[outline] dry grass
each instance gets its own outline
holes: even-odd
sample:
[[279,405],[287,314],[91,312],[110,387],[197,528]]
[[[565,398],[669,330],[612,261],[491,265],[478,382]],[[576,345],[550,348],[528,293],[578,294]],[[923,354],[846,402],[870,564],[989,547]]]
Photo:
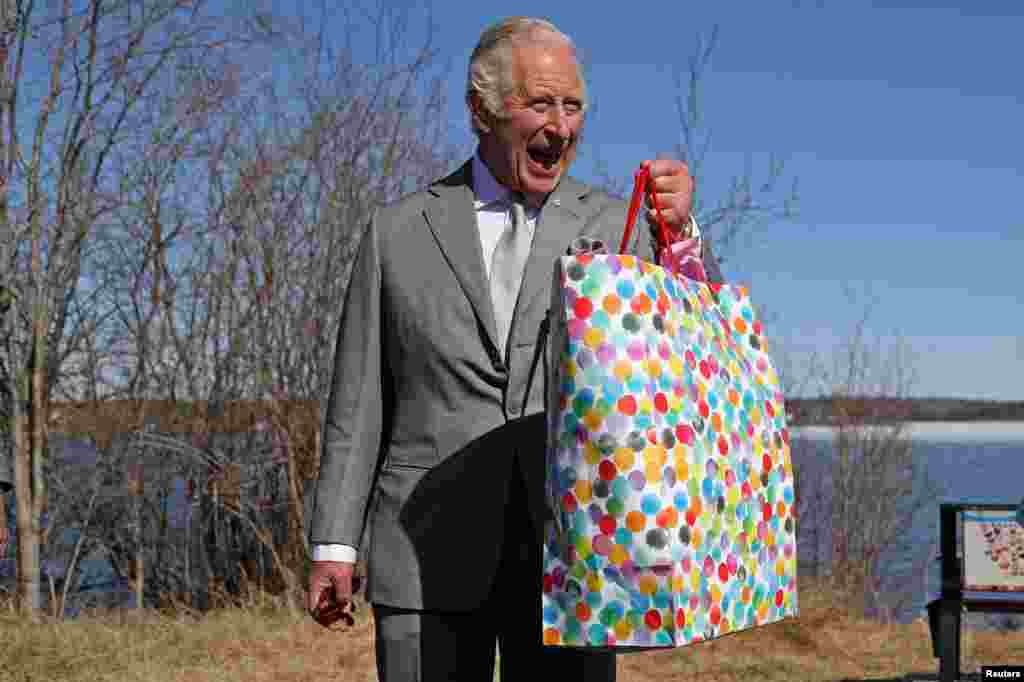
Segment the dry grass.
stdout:
[[[143,680],[155,682],[285,681],[330,680],[361,682],[375,680],[372,623],[368,608],[359,609],[355,628],[345,632],[330,632],[268,596],[263,605],[225,608],[200,618],[184,611],[172,616],[149,611],[140,618],[133,612],[90,613],[75,621],[30,623],[4,609],[0,616],[0,681],[59,680]],[[619,656],[619,678],[622,682],[661,681],[776,681],[936,679],[937,660],[932,657],[929,632],[924,620],[906,625],[886,625],[856,617],[832,599],[822,585],[800,579],[800,618],[672,651]],[[975,673],[982,664],[1024,663],[1024,633],[978,632],[965,629],[963,671]]]

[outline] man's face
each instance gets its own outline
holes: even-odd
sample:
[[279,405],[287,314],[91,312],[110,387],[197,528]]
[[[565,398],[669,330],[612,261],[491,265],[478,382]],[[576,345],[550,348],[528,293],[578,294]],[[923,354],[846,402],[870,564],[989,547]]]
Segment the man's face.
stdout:
[[514,90],[505,100],[506,117],[487,121],[491,129],[480,137],[481,156],[500,183],[529,195],[546,195],[552,191],[575,157],[578,137],[583,125],[583,90],[574,53],[570,46],[554,44],[525,44],[513,48]]

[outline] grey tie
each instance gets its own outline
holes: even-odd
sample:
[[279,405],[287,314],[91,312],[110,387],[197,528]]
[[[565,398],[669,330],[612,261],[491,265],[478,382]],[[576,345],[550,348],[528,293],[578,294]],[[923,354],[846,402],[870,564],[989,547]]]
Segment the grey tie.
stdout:
[[509,223],[501,236],[493,254],[490,272],[490,287],[500,350],[504,356],[512,318],[532,240],[532,231],[527,219],[521,193],[514,193],[509,199],[511,206]]

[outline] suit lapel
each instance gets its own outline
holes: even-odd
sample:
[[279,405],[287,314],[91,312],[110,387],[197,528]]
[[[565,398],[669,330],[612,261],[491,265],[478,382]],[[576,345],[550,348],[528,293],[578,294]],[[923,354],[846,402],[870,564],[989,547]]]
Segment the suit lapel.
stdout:
[[470,160],[459,170],[431,187],[435,199],[426,208],[425,217],[445,258],[455,274],[492,346],[497,347],[495,340],[497,336],[493,310],[483,259],[474,207],[474,194],[472,188],[472,164]]
[[[434,197],[425,210],[425,217],[439,246],[473,308],[493,347],[498,348],[493,308],[482,253],[474,208],[474,194],[472,188],[472,160],[459,170],[429,188]],[[555,259],[563,255],[569,243],[583,230],[585,210],[581,202],[589,188],[566,176],[545,203],[539,216],[513,320],[510,343],[514,342],[518,330],[516,322],[524,318],[535,304],[548,305],[545,295],[549,290]]]
[[539,217],[518,300],[513,327],[513,335],[517,330],[516,320],[523,319],[538,302],[546,307],[549,303],[547,296],[552,277],[555,260],[564,255],[569,244],[584,228],[584,208],[579,200],[587,193],[587,187],[566,176],[545,203]]

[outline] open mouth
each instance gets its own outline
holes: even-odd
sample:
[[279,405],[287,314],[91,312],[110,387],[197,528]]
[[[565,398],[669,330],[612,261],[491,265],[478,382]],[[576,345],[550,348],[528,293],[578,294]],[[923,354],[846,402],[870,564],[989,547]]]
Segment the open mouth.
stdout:
[[562,153],[561,149],[542,147],[527,149],[528,155],[533,162],[544,167],[544,168],[549,169],[556,165],[561,159]]

